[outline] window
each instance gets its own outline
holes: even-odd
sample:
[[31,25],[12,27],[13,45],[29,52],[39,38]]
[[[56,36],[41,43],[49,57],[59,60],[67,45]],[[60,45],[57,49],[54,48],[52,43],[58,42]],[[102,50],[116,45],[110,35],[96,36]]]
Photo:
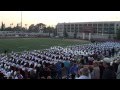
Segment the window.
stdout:
[[70,29],[70,27],[67,27],[67,29]]
[[109,32],[110,34],[114,34],[114,28],[109,28]]
[[71,32],[74,32],[76,30],[72,29],[71,28]]
[[59,29],[58,32],[62,32],[63,31]]
[[108,24],[104,24],[104,27],[108,27],[110,25]]
[[110,24],[110,28],[112,25],[114,28],[114,24]]
[[82,28],[79,28],[79,32],[82,31]]
[[103,25],[102,24],[98,24],[98,27],[102,27]]
[[79,32],[78,28],[77,30],[76,28],[76,32]]
[[105,28],[103,32],[107,34],[109,33],[109,29],[107,28]]
[[65,28],[67,25],[64,25]]
[[76,23],[75,28],[76,29],[78,29],[78,25]]
[[92,24],[88,24],[88,26],[92,26]]
[[71,27],[74,27],[74,24],[71,24]]
[[93,26],[97,26],[97,24],[93,24]]
[[70,28],[70,25],[67,25],[66,28]]
[[64,26],[64,28],[67,28],[67,26]]
[[82,25],[85,26],[87,26],[87,24]]
[[109,30],[114,30],[114,28],[109,28]]
[[98,28],[98,30],[102,30],[102,28]]
[[104,31],[106,29],[104,26]]
[[78,27],[78,24],[75,24],[75,27]]
[[79,26],[82,26],[82,24],[79,24]]
[[79,32],[83,31],[81,30],[83,29],[79,29]]
[[67,32],[70,32],[70,29],[68,29]]
[[70,27],[70,25],[67,25],[67,27]]
[[93,29],[96,30],[98,29],[94,27]]
[[108,28],[104,28],[104,30],[108,30]]
[[74,29],[74,27],[71,27],[71,29]]
[[102,33],[102,30],[99,30],[98,33]]
[[75,29],[78,29],[78,27],[75,27]]

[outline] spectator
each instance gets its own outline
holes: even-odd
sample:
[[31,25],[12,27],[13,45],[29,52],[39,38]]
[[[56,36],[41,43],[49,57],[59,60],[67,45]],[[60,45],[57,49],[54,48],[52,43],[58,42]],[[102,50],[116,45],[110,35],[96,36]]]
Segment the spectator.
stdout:
[[118,67],[116,77],[118,79],[120,79],[120,59],[116,62],[119,64]]
[[52,79],[56,79],[56,75],[57,75],[56,69],[54,64],[52,64],[51,69],[51,77]]
[[93,69],[91,74],[91,78],[94,79],[100,79],[100,70],[99,65],[97,61],[94,61],[93,64]]
[[66,79],[67,77],[67,70],[65,66],[64,67],[64,63],[62,63],[62,79]]
[[118,65],[118,63],[114,60],[113,59],[113,64],[112,65],[115,70],[116,74],[117,73]]
[[85,68],[80,69],[81,74],[79,78],[77,79],[90,79],[89,76],[89,69],[84,67]]
[[15,78],[16,79],[23,79],[23,77],[20,73],[20,71],[17,71]]
[[77,75],[78,69],[76,62],[75,64],[74,62],[70,69],[70,73],[72,77],[75,77]]
[[56,65],[57,77],[58,79],[62,79],[62,71],[61,62],[58,61]]
[[51,76],[47,76],[47,79],[52,79]]
[[102,60],[101,62],[99,62],[100,74],[100,79],[102,79],[103,72],[105,68],[104,69],[103,62]]
[[105,70],[103,72],[102,79],[116,79],[116,73],[115,72],[110,65],[110,59],[105,59],[104,58],[103,65],[105,68]]
[[30,72],[30,79],[36,79],[36,75],[34,70],[32,69]]

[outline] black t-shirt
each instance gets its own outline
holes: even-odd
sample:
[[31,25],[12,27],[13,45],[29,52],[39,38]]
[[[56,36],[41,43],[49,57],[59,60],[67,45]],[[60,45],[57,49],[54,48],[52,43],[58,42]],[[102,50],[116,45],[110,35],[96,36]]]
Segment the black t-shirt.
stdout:
[[80,63],[84,65],[84,60],[83,57],[80,61]]
[[113,67],[115,71],[116,72],[117,72],[118,66],[118,64],[117,63],[113,63]]
[[100,70],[100,78],[102,78],[103,72],[105,68],[103,67],[105,66],[99,66]]
[[102,79],[116,79],[116,74],[114,70],[113,70],[109,68],[111,67],[107,68],[103,71]]

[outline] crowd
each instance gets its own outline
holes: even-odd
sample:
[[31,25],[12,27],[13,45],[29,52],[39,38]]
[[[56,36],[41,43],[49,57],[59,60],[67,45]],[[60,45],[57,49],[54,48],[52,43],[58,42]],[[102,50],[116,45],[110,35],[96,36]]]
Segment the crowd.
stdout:
[[59,46],[55,46],[48,49],[46,49],[42,51],[38,50],[30,51],[25,51],[21,53],[18,53],[12,52],[8,54],[0,54],[0,78],[3,79],[120,79],[120,43],[118,42],[104,42],[100,43],[94,43],[86,44],[82,45],[68,46],[65,48]]

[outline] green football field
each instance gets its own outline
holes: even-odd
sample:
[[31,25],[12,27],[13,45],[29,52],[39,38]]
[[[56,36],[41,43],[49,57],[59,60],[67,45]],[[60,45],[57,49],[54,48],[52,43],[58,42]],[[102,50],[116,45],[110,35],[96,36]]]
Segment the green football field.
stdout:
[[0,53],[2,53],[6,50],[9,52],[13,51],[16,52],[20,52],[26,50],[36,50],[41,49],[39,50],[44,49],[46,49],[52,46],[59,46],[57,45],[65,47],[64,46],[74,45],[78,44],[89,43],[88,41],[79,40],[67,39],[59,39],[45,38],[17,38],[15,39],[0,39]]

